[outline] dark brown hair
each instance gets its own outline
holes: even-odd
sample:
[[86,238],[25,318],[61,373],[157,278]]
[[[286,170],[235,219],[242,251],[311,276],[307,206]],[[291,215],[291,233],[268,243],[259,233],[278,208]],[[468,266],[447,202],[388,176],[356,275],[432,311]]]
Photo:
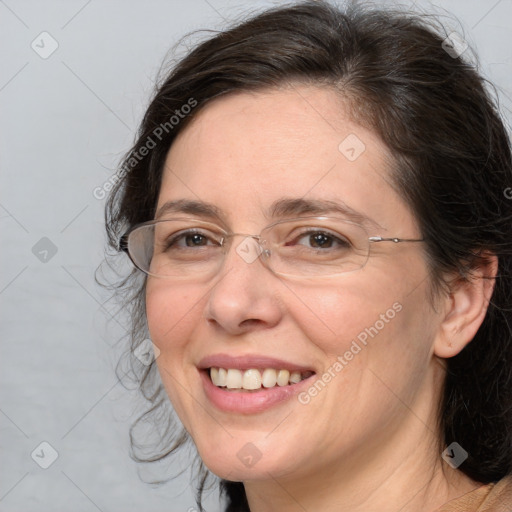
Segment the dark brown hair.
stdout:
[[[445,361],[447,372],[440,412],[441,443],[458,442],[470,454],[459,470],[480,483],[494,482],[512,472],[512,201],[505,192],[512,187],[511,145],[488,84],[464,57],[451,57],[443,47],[444,30],[430,17],[352,5],[343,10],[317,0],[269,10],[203,42],[178,63],[159,86],[141,124],[138,139],[122,163],[119,182],[110,195],[106,209],[106,224],[111,248],[117,250],[120,237],[127,228],[154,218],[164,161],[175,138],[211,99],[234,92],[264,89],[297,82],[334,88],[348,101],[355,120],[379,134],[395,159],[392,183],[412,209],[426,241],[433,286],[442,289],[445,272],[457,272],[466,279],[478,261],[478,255],[488,251],[499,256],[499,268],[494,291],[485,319],[473,340],[460,354]],[[135,361],[130,368],[150,406],[131,430],[134,459],[148,461],[166,458],[187,440],[187,434],[173,423],[172,412],[154,364],[147,368]],[[135,270],[116,284],[132,320],[131,349],[148,336],[145,320],[145,278]],[[167,429],[158,435],[156,452],[140,454],[141,444],[136,441],[137,425],[154,416]],[[220,481],[228,500],[227,510],[248,510],[243,483]],[[168,121],[187,104],[195,106],[175,124]],[[200,463],[199,503],[207,473]],[[139,155],[150,139],[157,143],[142,159]]]

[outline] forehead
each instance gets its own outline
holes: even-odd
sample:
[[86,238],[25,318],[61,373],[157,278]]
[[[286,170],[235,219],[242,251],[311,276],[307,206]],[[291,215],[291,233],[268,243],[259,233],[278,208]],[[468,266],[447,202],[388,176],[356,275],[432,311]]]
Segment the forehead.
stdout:
[[312,159],[318,159],[318,167],[322,167],[327,159],[334,161],[339,155],[339,145],[344,136],[357,131],[361,139],[370,139],[367,143],[374,146],[380,144],[377,137],[351,122],[347,114],[347,109],[341,98],[332,89],[303,86],[291,86],[283,89],[272,89],[256,92],[240,92],[216,99],[209,103],[180,135],[173,145],[169,156],[171,161],[191,144],[195,145],[194,155],[188,154],[187,158],[203,164],[205,159],[221,159],[222,167],[243,160],[244,164],[241,172],[250,167],[252,162],[262,173],[280,169],[284,172],[291,162],[302,175],[310,165]]
[[342,98],[331,89],[296,85],[285,89],[238,93],[217,99],[206,106],[175,140],[166,159],[158,208],[169,200],[192,199],[215,204],[226,216],[227,220],[242,216],[258,221],[268,216],[269,206],[281,198],[337,201],[363,213],[383,218],[385,212],[404,215],[406,208],[389,183],[390,154],[377,135],[352,121]]

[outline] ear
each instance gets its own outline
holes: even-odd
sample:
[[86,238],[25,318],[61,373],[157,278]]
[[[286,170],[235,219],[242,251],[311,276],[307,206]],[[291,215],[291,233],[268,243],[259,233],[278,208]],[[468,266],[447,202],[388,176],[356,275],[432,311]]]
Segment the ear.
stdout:
[[444,315],[434,345],[434,352],[438,357],[447,358],[455,356],[474,338],[485,317],[494,288],[498,267],[498,257],[493,254],[487,253],[480,256],[480,263],[472,272],[469,278],[460,278],[452,285],[450,293],[439,302],[444,303]]

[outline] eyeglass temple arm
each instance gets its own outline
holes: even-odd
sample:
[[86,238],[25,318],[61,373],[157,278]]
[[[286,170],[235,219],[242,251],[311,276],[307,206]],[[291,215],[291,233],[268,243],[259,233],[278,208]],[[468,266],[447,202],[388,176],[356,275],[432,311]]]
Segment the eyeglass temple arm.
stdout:
[[369,237],[368,241],[373,242],[383,242],[388,241],[396,243],[405,242],[422,242],[425,240],[423,239],[407,239],[394,237],[390,238],[387,238],[378,236],[373,236],[375,237]]

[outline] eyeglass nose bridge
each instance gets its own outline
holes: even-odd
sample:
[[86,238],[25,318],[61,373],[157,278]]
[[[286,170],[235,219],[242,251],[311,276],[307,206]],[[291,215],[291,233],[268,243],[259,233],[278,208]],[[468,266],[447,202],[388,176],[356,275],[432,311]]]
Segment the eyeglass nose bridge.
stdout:
[[[225,254],[228,252],[228,245],[226,241],[236,236],[244,237],[244,240],[236,246],[236,253],[247,263],[252,263],[259,258],[266,267],[271,271],[270,261],[271,252],[267,245],[267,240],[260,235],[257,235],[245,233],[230,233],[223,236],[220,242],[221,248],[222,246]],[[260,256],[264,256],[261,259]]]

